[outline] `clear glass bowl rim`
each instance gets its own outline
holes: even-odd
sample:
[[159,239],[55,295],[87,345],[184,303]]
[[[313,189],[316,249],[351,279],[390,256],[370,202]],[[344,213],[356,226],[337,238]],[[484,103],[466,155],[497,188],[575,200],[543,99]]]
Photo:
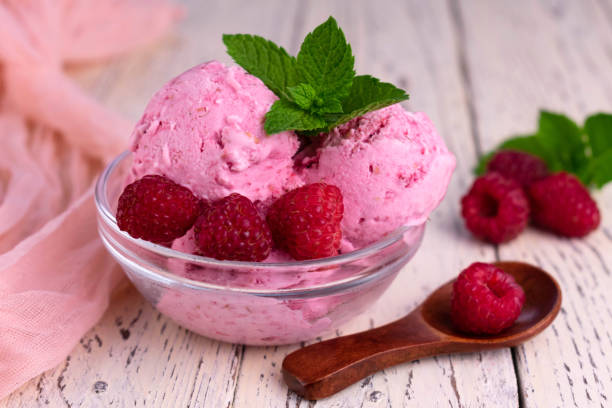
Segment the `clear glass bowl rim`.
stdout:
[[[96,207],[99,215],[105,224],[111,228],[114,233],[131,243],[158,255],[204,266],[241,269],[252,269],[276,271],[280,272],[284,269],[290,269],[302,267],[313,268],[324,268],[354,262],[375,254],[401,240],[404,234],[413,229],[421,228],[423,225],[402,226],[398,228],[379,240],[363,248],[343,254],[331,257],[312,260],[270,263],[220,260],[179,251],[141,239],[134,238],[119,228],[106,196],[106,185],[111,175],[120,162],[130,155],[131,151],[124,151],[107,165],[98,178],[95,186],[94,197]],[[155,280],[188,286],[194,289],[219,290],[254,294],[262,296],[273,296],[290,294],[301,295],[312,290],[325,288],[330,289],[339,285],[343,287],[352,281],[351,287],[363,283],[361,278],[368,277],[361,274],[356,274],[355,279],[348,278],[315,287],[266,290],[220,286],[193,280],[170,273],[151,270],[145,273]],[[378,273],[372,272],[366,281],[370,281]],[[417,247],[421,244],[417,243]]]

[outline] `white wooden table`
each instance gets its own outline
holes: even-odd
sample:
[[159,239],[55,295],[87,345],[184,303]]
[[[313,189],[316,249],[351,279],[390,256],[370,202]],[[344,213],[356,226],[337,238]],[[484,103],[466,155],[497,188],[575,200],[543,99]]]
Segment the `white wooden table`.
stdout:
[[0,407],[60,406],[73,407],[351,407],[490,406],[567,407],[612,407],[612,187],[595,194],[604,215],[601,228],[584,240],[564,240],[532,229],[508,245],[492,246],[474,241],[464,228],[459,215],[459,200],[473,179],[471,171],[478,155],[511,134],[533,131],[540,107],[565,112],[580,120],[595,110],[612,111],[612,0],[554,1],[390,1],[303,1],[293,0],[193,2],[188,3],[188,15],[172,36],[154,46],[108,64],[74,70],[73,75],[100,100],[136,120],[153,92],[171,77],[206,59],[229,61],[220,38],[222,33],[248,32],[263,35],[296,52],[303,35],[331,14],[336,17],[352,44],[359,73],[369,73],[407,88],[411,96],[407,108],[428,112],[459,163],[445,201],[430,219],[422,249],[375,306],[332,335],[346,334],[389,322],[407,313],[431,291],[473,261],[521,260],[538,264],[557,277],[564,291],[563,309],[552,327],[522,347],[482,353],[434,357],[397,366],[376,374],[324,401],[304,401],[285,387],[279,373],[283,357],[297,347],[247,347],[216,342],[191,333],[158,313],[131,287],[117,295],[103,319],[85,335],[63,364],[37,377],[0,403]]

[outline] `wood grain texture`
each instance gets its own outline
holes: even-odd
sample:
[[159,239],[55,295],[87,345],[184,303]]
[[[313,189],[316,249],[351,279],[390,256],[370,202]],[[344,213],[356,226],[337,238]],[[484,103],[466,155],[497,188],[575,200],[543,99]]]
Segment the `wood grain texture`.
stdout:
[[539,107],[562,110],[580,119],[592,110],[612,110],[612,4],[609,0],[520,2],[458,1],[314,1],[284,0],[202,2],[189,0],[187,18],[173,34],[155,45],[105,65],[70,69],[75,78],[105,104],[136,120],[153,92],[165,81],[205,59],[229,61],[220,38],[223,32],[254,32],[278,42],[294,53],[305,33],[333,13],[353,45],[358,73],[369,73],[407,88],[412,97],[406,107],[428,113],[459,162],[445,201],[430,219],[422,248],[384,295],[369,311],[326,337],[347,334],[387,323],[408,313],[432,291],[474,260],[517,259],[538,264],[559,278],[565,297],[562,313],[553,327],[519,349],[436,357],[388,368],[330,398],[313,403],[287,390],[279,373],[282,358],[298,347],[245,347],[220,343],[191,334],[153,310],[132,288],[117,297],[101,322],[84,337],[64,363],[29,382],[2,402],[0,407],[60,406],[77,407],[137,406],[250,407],[409,407],[432,406],[469,407],[492,406],[609,406],[612,396],[612,310],[607,298],[612,287],[612,192],[609,188],[597,196],[603,212],[604,227],[585,240],[564,240],[531,230],[512,243],[498,248],[476,242],[468,235],[459,216],[458,200],[472,181],[471,168],[482,149],[488,149],[510,134],[533,130]]
[[[467,68],[471,80],[479,141],[487,150],[508,135],[534,130],[538,109],[543,108],[564,112],[581,122],[590,112],[612,110],[612,84],[609,79],[612,72],[612,21],[610,17],[610,2],[601,1],[481,2],[462,2],[461,17],[464,21]],[[585,239],[566,240],[532,229],[518,239],[498,249],[501,259],[518,259],[536,263],[556,276],[563,288],[565,297],[561,314],[550,331],[514,351],[521,391],[521,402],[528,407],[609,407],[612,400],[612,311],[609,298],[612,284],[612,189],[595,194],[603,214],[602,227]]]

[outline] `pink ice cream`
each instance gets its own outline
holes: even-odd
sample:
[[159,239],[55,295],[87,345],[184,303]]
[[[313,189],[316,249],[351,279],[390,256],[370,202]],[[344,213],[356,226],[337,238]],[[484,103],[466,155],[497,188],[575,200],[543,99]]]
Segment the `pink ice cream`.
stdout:
[[[344,197],[343,240],[342,252],[348,252],[371,243],[404,224],[416,226],[393,245],[352,263],[335,263],[321,268],[298,265],[277,269],[219,266],[205,262],[199,264],[171,258],[163,266],[177,275],[221,287],[244,288],[260,290],[304,289],[349,279],[377,265],[386,265],[386,277],[329,296],[277,298],[169,287],[156,292],[154,303],[158,309],[189,329],[221,340],[253,344],[284,344],[311,338],[354,315],[375,300],[418,248],[426,219],[443,197],[455,162],[425,114],[407,112],[397,105],[367,114],[329,132],[317,149],[308,149],[294,158],[299,145],[297,136],[291,131],[268,136],[263,129],[265,114],[277,98],[262,82],[238,67],[227,67],[218,62],[210,62],[192,68],[171,81],[153,96],[132,136],[133,162],[128,182],[150,174],[162,174],[191,190],[202,199],[215,200],[236,192],[250,198],[264,215],[272,201],[287,191],[304,184],[322,181],[339,187]],[[197,253],[193,230],[173,243],[173,249],[188,253]],[[266,262],[292,262],[291,256],[278,249],[273,249]]]
[[[198,196],[210,200],[218,199],[235,192],[246,196],[256,203],[264,215],[270,203],[283,193],[304,183],[324,182],[338,186],[344,197],[343,238],[342,253],[371,244],[401,225],[417,225],[423,223],[443,198],[456,161],[425,114],[407,112],[398,104],[359,117],[331,131],[312,156],[302,152],[298,157],[296,166],[302,170],[296,175],[293,157],[299,145],[297,136],[291,131],[268,136],[263,129],[265,114],[277,98],[260,80],[236,66],[229,67],[214,61],[194,67],[169,82],[154,95],[132,135],[133,164],[130,181],[148,174],[161,174],[190,189]],[[197,250],[190,234],[174,243],[173,248],[193,254]],[[268,262],[290,261],[284,253],[274,250]]]
[[293,163],[292,158],[298,147],[298,140],[294,132],[284,132],[270,136],[265,133],[263,126],[264,115],[277,98],[260,80],[236,66],[228,67],[213,61],[196,66],[175,78],[165,85],[153,96],[132,135],[133,166],[131,173],[132,180],[151,174],[165,175],[174,181],[191,189],[196,195],[209,200],[219,199],[234,192],[242,194],[254,201],[264,201],[281,194],[293,175]]
[[335,129],[327,135],[314,155],[302,158],[304,182],[309,183],[321,181],[338,186],[342,192],[344,201],[344,216],[342,221],[343,243],[343,252],[362,247],[378,240],[386,234],[403,225],[417,225],[423,223],[444,197],[451,176],[455,166],[455,158],[448,150],[429,119],[424,113],[413,113],[406,111],[399,105],[392,105],[357,118]]
[[[268,269],[264,263],[261,267],[240,268],[227,266],[221,267],[183,263],[182,268],[171,268],[183,277],[222,287],[274,290],[281,289],[308,289],[333,282],[341,282],[364,273],[371,268],[378,266],[376,275],[382,274],[378,278],[368,279],[356,286],[349,285],[344,289],[318,295],[280,296],[270,297],[213,290],[198,290],[175,286],[168,287],[153,302],[158,310],[171,317],[182,326],[208,337],[230,342],[257,345],[273,345],[294,343],[313,338],[339,325],[365,310],[386,290],[400,270],[417,250],[424,230],[423,224],[406,232],[399,241],[367,257],[333,266],[314,266],[296,265],[275,269]],[[182,261],[175,260],[177,266]]]

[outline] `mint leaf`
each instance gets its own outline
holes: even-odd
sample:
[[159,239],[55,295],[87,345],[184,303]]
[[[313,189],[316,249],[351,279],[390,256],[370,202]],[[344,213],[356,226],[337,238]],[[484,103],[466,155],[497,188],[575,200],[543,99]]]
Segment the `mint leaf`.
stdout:
[[316,92],[311,85],[302,83],[294,87],[289,87],[288,92],[294,102],[301,108],[311,113],[317,114],[330,113],[342,113],[342,104],[337,98],[329,98],[324,100],[316,94]]
[[243,34],[235,34],[233,35],[223,34],[223,41],[227,48],[227,52],[234,60],[238,64],[251,74],[257,77],[273,92],[280,98],[288,99],[287,88],[297,84],[297,75],[296,62],[295,58],[291,56],[281,47],[259,36]]
[[324,127],[326,123],[324,119],[316,115],[309,113],[290,101],[280,99],[275,102],[267,113],[264,128],[267,134],[271,135],[286,130],[302,130],[307,131],[317,129]]
[[612,149],[612,114],[598,113],[588,117],[585,122],[584,129],[588,137],[589,144],[593,157],[597,157],[605,153],[610,149]]
[[546,111],[540,111],[539,128],[536,135],[543,148],[548,152],[554,153],[557,162],[552,163],[551,170],[555,171],[563,169],[576,174],[580,173],[588,164],[588,160],[586,156],[586,144],[583,139],[581,131],[577,124],[567,117],[567,116]]
[[410,97],[402,90],[389,83],[382,82],[374,77],[367,75],[363,75],[354,77],[350,93],[343,103],[343,115],[331,115],[327,117],[330,124],[328,127],[330,129],[347,122],[355,117],[360,116],[368,112],[382,108],[408,99]]
[[297,58],[292,57],[281,47],[261,37],[246,34],[224,35],[223,40],[231,57],[249,73],[260,78],[281,100],[274,103],[266,116],[265,129],[269,135],[285,130],[295,130],[304,135],[314,136],[366,113],[408,99],[408,95],[404,91],[370,76],[355,76],[354,67],[354,58],[349,44],[332,16],[327,21],[316,28],[304,39]]
[[350,46],[347,42],[342,31],[338,26],[334,18],[330,17],[327,21],[320,25],[304,39],[297,57],[297,66],[301,79],[309,84],[316,90],[318,95],[324,100],[330,97],[342,99],[348,95],[351,88],[352,80],[355,75],[354,68],[354,59]]
[[322,99],[320,105],[315,104],[313,111],[320,114],[331,113],[343,113],[343,107],[341,101],[335,98],[329,98],[323,101]]
[[317,97],[316,91],[311,85],[302,83],[296,86],[287,88],[288,93],[292,100],[300,107],[305,110],[309,110]]
[[612,180],[612,149],[608,149],[607,151],[599,155],[591,160],[589,167],[587,176],[589,180],[597,186],[599,189]]

